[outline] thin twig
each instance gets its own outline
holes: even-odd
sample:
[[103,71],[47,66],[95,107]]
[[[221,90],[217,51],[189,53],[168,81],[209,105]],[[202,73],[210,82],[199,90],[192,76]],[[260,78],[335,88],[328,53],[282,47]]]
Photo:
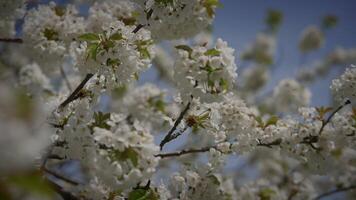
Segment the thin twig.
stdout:
[[331,120],[335,114],[339,111],[345,106],[352,103],[351,102],[350,100],[347,100],[344,104],[340,105],[336,110],[331,113],[327,119],[328,120],[323,121],[325,120],[322,121],[322,125],[319,131],[319,134],[320,136],[325,127]]
[[179,116],[175,122],[173,126],[161,142],[160,145],[160,150],[162,150],[163,146],[167,143],[173,139],[177,138],[176,137],[172,137],[174,132],[175,131],[177,127],[183,119],[185,114],[186,114],[190,107],[191,103],[191,101],[189,101],[186,106],[184,110],[181,112]]
[[20,38],[0,38],[0,42],[11,43],[23,43],[23,40]]
[[77,99],[78,97],[78,95],[84,87],[87,82],[95,75],[93,74],[87,74],[85,78],[84,79],[70,95],[70,96],[59,105],[59,108],[63,108],[69,104],[71,102]]
[[351,190],[356,189],[356,185],[350,185],[352,186],[338,188],[327,192],[319,195],[318,196],[313,199],[315,200],[319,200],[323,198],[337,193],[344,192]]
[[134,30],[133,29],[132,33],[137,33],[140,29],[144,27],[144,25],[142,24],[138,24]]
[[72,87],[66,74],[64,69],[62,65],[60,67],[60,72],[66,84],[66,85],[70,92],[72,92],[72,90],[73,92]]
[[216,146],[208,146],[210,147],[205,147],[197,149],[188,149],[175,152],[167,153],[162,153],[154,155],[156,157],[164,158],[171,157],[175,157],[187,154],[196,153],[206,152],[210,150],[212,148],[216,148]]

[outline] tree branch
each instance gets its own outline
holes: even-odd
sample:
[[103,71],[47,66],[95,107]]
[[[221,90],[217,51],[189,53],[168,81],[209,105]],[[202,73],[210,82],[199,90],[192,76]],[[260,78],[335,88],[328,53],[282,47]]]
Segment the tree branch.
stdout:
[[[190,107],[191,103],[191,101],[189,101],[186,106],[185,109],[181,112],[179,116],[175,122],[173,126],[161,142],[160,145],[160,150],[162,150],[164,145],[172,140],[176,138],[177,137],[173,137],[173,134],[177,127],[183,119],[185,114],[186,114]],[[193,98],[192,96],[191,98]]]
[[70,103],[78,98],[78,94],[79,94],[86,84],[94,75],[95,74],[87,74],[85,78],[84,79],[70,95],[67,99],[62,102],[59,106],[60,109],[65,107],[66,106]]
[[352,186],[338,188],[327,192],[319,195],[318,196],[313,199],[315,200],[319,200],[323,198],[337,193],[344,192],[351,190],[356,189],[356,185],[350,185]]
[[206,147],[195,149],[188,149],[175,152],[167,153],[162,153],[154,155],[156,157],[164,158],[171,157],[175,157],[187,154],[196,153],[206,152],[210,150],[212,148],[216,148],[216,145],[212,146]]
[[340,105],[336,110],[331,113],[327,119],[328,120],[323,121],[325,120],[322,121],[322,125],[319,131],[319,134],[320,136],[325,127],[331,120],[336,113],[340,111],[343,107],[349,104],[351,104],[351,101],[349,100],[347,100],[344,104]]
[[23,40],[20,38],[0,38],[0,42],[11,43],[23,43]]

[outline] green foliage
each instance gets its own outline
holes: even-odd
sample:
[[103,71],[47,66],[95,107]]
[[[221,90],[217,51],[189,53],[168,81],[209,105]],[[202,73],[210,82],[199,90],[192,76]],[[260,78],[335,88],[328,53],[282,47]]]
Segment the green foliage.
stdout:
[[45,28],[45,30],[43,32],[44,37],[48,40],[51,41],[55,41],[59,40],[59,36],[58,32],[55,31],[55,30],[47,28]]
[[203,3],[203,4],[206,9],[208,15],[211,19],[215,14],[215,10],[213,10],[217,7],[221,7],[223,5],[218,1],[220,0],[205,0]]
[[62,6],[57,5],[54,9],[56,15],[60,17],[64,16],[65,12],[66,12],[66,8]]
[[228,83],[225,79],[221,78],[219,82],[220,87],[224,90],[222,91],[225,92],[228,90]]
[[269,10],[266,17],[265,22],[270,30],[273,32],[276,32],[280,26],[283,20],[283,13],[281,11],[275,10]]
[[259,196],[261,200],[271,200],[273,195],[277,193],[273,190],[269,188],[265,188],[263,189],[262,189],[259,191],[258,196]]
[[337,25],[339,20],[337,16],[333,15],[328,15],[324,17],[322,21],[322,27],[325,29],[329,29],[333,28]]
[[78,39],[82,41],[86,41],[88,43],[87,52],[87,59],[90,58],[96,61],[97,55],[101,53],[104,53],[104,51],[108,52],[109,50],[115,46],[115,42],[124,39],[121,33],[117,32],[108,37],[104,34],[86,33],[79,36]]
[[177,48],[175,49],[187,51],[189,55],[190,58],[193,51],[193,49],[187,45],[178,45],[174,47]]
[[36,173],[32,173],[20,175],[16,175],[9,177],[6,179],[6,183],[10,185],[14,186],[22,190],[39,195],[48,197],[52,197],[54,196],[54,192],[51,188],[43,179],[40,173],[34,172]]
[[160,95],[158,96],[149,98],[148,101],[149,106],[155,109],[156,110],[161,112],[164,113],[165,111],[166,104],[163,99],[162,95]]
[[279,119],[277,116],[272,116],[268,118],[266,122],[263,121],[265,120],[261,119],[263,118],[259,116],[255,116],[255,120],[256,120],[258,124],[258,128],[259,127],[263,129],[267,128],[267,127],[272,125],[276,125]]
[[204,54],[204,55],[209,56],[218,56],[222,53],[220,51],[214,48],[207,50]]
[[159,196],[153,189],[149,188],[137,188],[135,189],[134,189],[129,193],[128,200],[158,200],[159,198]]
[[136,43],[135,43],[137,47],[135,48],[140,52],[140,56],[145,59],[147,59],[151,58],[151,56],[148,50],[148,46],[152,44],[153,44],[153,40],[138,40],[140,41],[136,41]]
[[91,124],[91,128],[97,127],[109,130],[110,128],[110,127],[107,123],[107,122],[110,118],[111,114],[109,113],[103,113],[99,111],[100,112],[95,112],[93,118],[94,116],[94,121],[92,125]]
[[113,151],[111,156],[113,160],[125,161],[130,160],[134,167],[136,167],[138,165],[139,155],[134,149],[129,147],[130,148],[127,148],[123,151],[121,152],[117,150]]
[[122,98],[125,94],[127,92],[127,88],[126,85],[121,85],[121,86],[114,88],[112,93],[115,99],[116,98]]
[[93,33],[86,33],[78,37],[79,39],[85,41],[90,42],[95,41],[99,41],[100,39],[98,35]]

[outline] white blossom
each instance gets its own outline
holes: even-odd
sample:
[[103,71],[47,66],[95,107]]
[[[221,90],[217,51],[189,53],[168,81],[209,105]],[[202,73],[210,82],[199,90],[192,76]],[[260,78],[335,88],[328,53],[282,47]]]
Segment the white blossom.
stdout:
[[164,39],[175,39],[192,37],[206,28],[211,24],[215,15],[215,11],[219,1],[199,0],[182,0],[178,1],[174,0],[170,1],[157,1],[151,0],[147,1],[143,0],[133,0],[139,5],[141,10],[140,15],[140,23],[147,26],[147,27],[152,33],[153,38],[161,40]]
[[334,98],[337,102],[341,104],[348,99],[349,100],[350,100],[353,105],[356,105],[356,67],[352,65],[352,66],[346,69],[344,73],[339,77],[341,78],[334,79],[332,82],[331,89],[334,96]]
[[309,105],[311,96],[311,92],[306,88],[293,79],[285,79],[280,81],[278,85],[274,88],[273,93],[271,100],[271,102],[273,105],[277,112],[281,112],[296,111],[297,108],[300,107]]
[[181,93],[183,98],[186,99],[190,98],[190,93],[195,97],[200,97],[201,101],[212,101],[221,98],[221,94],[227,93],[233,89],[233,85],[237,77],[234,50],[226,45],[228,44],[219,38],[213,48],[209,48],[205,46],[195,46],[191,48],[186,46],[177,46],[178,50],[178,56],[176,59],[174,67],[175,73],[174,78]]
[[299,49],[303,52],[307,52],[318,49],[324,44],[324,35],[323,33],[318,27],[314,26],[310,26],[306,28],[302,33],[299,45]]

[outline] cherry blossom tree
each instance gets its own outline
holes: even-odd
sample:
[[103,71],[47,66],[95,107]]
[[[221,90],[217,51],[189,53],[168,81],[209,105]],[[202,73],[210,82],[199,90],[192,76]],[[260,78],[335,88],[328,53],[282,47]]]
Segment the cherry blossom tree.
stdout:
[[[266,18],[266,30],[257,34],[255,41],[237,55],[234,49],[221,38],[213,39],[210,29],[217,9],[222,6],[219,0],[125,0],[89,1],[73,0],[63,4],[18,0],[1,0],[0,5],[0,128],[0,199],[72,199],[113,200],[224,199],[228,200],[249,199],[320,199],[341,193],[344,198],[352,199],[356,194],[356,66],[356,50],[339,47],[315,64],[301,70],[295,77],[283,79],[271,91],[261,95],[262,88],[269,82],[271,69],[277,65],[277,33],[283,20],[282,12],[270,9]],[[303,56],[322,47],[326,41],[325,32],[336,26],[338,19],[332,15],[324,17],[320,26],[309,26],[302,32],[298,48]],[[344,72],[330,83],[334,105],[310,107],[311,91],[307,88],[312,82],[326,75],[334,65],[344,66]],[[141,74],[150,68],[156,68],[159,79],[165,83],[165,87],[155,83],[138,84]],[[235,62],[237,58],[252,65],[241,72]],[[238,159],[242,164],[227,171],[226,166]],[[88,11],[78,11],[81,4],[89,5]],[[16,25],[19,20],[24,21],[17,32]],[[255,173],[254,178],[245,178]]]

